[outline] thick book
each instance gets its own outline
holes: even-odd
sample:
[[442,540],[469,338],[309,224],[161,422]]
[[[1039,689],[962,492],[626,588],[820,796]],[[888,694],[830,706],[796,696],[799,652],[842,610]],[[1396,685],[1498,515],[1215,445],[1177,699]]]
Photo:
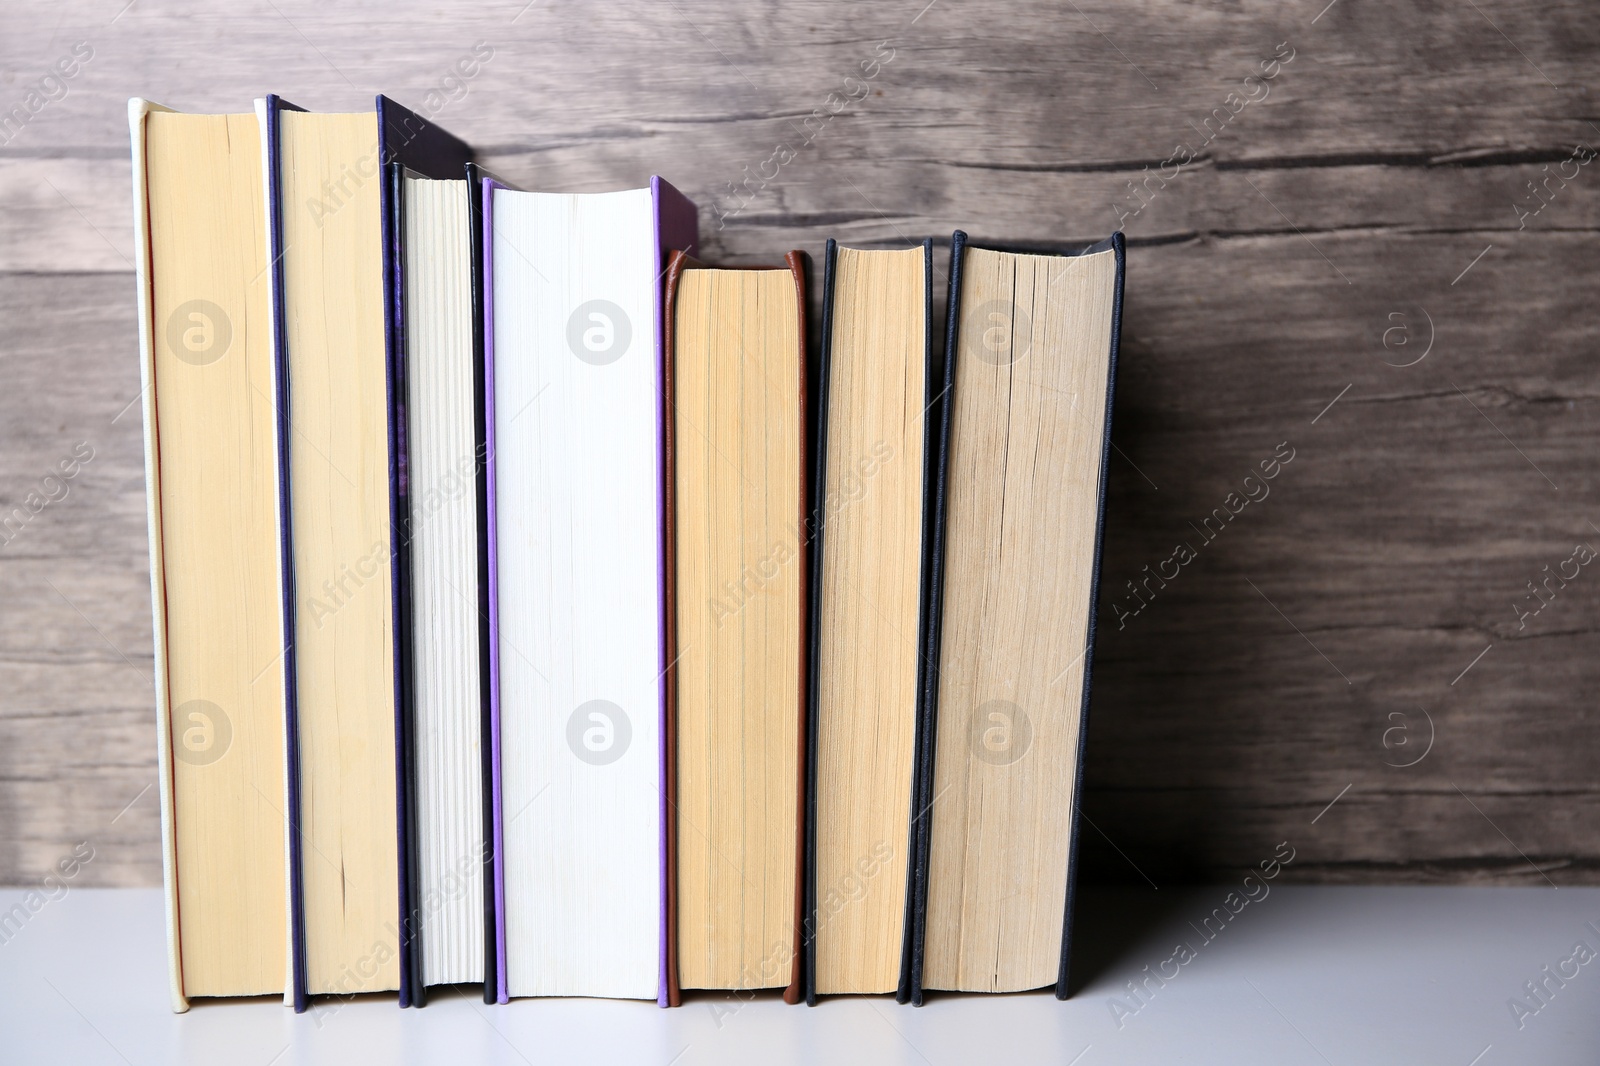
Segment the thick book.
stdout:
[[667,1000],[666,780],[663,720],[666,688],[663,463],[662,276],[668,250],[695,250],[695,206],[657,177],[645,189],[584,195],[529,193],[484,181],[485,361],[489,389],[492,711],[499,728],[496,894],[502,917],[496,954],[500,997],[576,995]]
[[458,176],[471,154],[464,144],[381,95],[371,113],[312,115],[271,96],[260,102],[267,172],[273,339],[278,386],[280,496],[282,500],[284,671],[287,700],[288,860],[293,1005],[304,1011],[309,995],[398,990],[402,1006],[412,1002],[416,892],[408,849],[411,801],[404,766],[411,717],[406,573],[402,573],[407,502],[394,374],[402,353],[397,321],[400,271],[390,166],[397,162],[426,177]]
[[912,891],[919,881],[916,863],[926,809],[913,801],[927,731],[925,685],[926,608],[941,374],[931,319],[932,245],[889,251],[846,249],[829,240],[825,255],[813,499],[813,606],[808,644],[808,741],[802,980],[806,1001],[813,1005],[819,995],[895,993],[902,1000],[911,993],[913,970]]
[[781,988],[790,1003],[799,999],[806,703],[805,638],[809,604],[808,368],[806,354],[806,276],[803,252],[790,252],[782,268],[713,269],[675,251],[667,269],[665,290],[667,686],[668,1005],[679,1005],[681,988],[738,990]]
[[261,138],[256,114],[189,115],[134,98],[129,105],[153,622],[158,767],[170,993],[174,1010],[187,1010],[189,997],[279,994],[286,990],[284,771],[285,689],[278,665],[284,646],[280,607],[277,389],[269,340],[268,245]]
[[929,605],[925,699],[931,723],[915,802],[930,813],[919,846],[911,999],[920,1004],[924,989],[1001,992],[1053,986],[1058,998],[1066,998],[1082,775],[1124,270],[1123,235],[1057,256],[974,246],[958,231],[952,241],[946,348]]

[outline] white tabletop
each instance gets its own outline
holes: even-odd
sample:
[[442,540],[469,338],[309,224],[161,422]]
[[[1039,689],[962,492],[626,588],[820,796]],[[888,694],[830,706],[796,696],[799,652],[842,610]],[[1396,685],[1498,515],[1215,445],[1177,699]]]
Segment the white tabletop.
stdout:
[[[537,999],[486,1007],[476,989],[436,989],[426,1009],[401,1011],[391,996],[327,1002],[298,1017],[275,1000],[201,1001],[183,1016],[168,1009],[160,893],[154,890],[74,890],[28,917],[0,924],[0,1063],[218,1063],[283,1066],[295,1063],[477,1063],[624,1062],[649,1066],[808,1062],[897,1064],[1044,1062],[1065,1066],[1154,1063],[1423,1064],[1466,1066],[1600,1064],[1600,962],[1572,963],[1578,942],[1600,954],[1600,888],[1392,888],[1277,885],[1206,942],[1197,929],[1231,888],[1091,891],[1081,897],[1074,998],[1062,1003],[1046,993],[994,996],[932,994],[922,1009],[896,1005],[891,998],[838,998],[809,1009],[764,996],[745,1004],[722,994],[691,993],[676,1011],[636,1002]],[[1540,1003],[1526,991],[1546,968],[1570,976]],[[1148,984],[1142,1005],[1124,987],[1146,968],[1178,976]],[[0,916],[24,895],[22,890],[0,890]],[[1169,962],[1180,942],[1189,946],[1189,962]],[[1519,1020],[1509,1003],[1514,997],[1531,1010]]]

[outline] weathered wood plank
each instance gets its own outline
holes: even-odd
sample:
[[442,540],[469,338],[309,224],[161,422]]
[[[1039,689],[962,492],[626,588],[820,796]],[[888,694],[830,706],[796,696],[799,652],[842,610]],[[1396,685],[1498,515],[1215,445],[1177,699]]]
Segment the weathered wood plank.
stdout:
[[[1161,159],[1286,41],[1293,54],[1258,114],[1252,104],[1237,121],[1249,124],[1252,154],[1276,158],[1560,145],[1587,130],[1586,83],[1592,79],[1600,31],[1585,4],[1500,0],[1487,9],[1421,8],[1344,1],[1318,17],[1323,6],[1248,3],[1221,9],[1164,1],[1133,8],[1101,2],[1066,9],[1044,0],[1012,4],[839,4],[822,2],[590,6],[559,3],[481,5],[432,25],[435,8],[416,2],[386,5],[380,18],[369,7],[294,2],[247,14],[146,1],[119,15],[121,0],[81,2],[10,12],[0,63],[15,73],[14,98],[82,40],[94,51],[65,94],[34,117],[19,145],[116,145],[124,135],[122,98],[136,91],[191,110],[240,107],[266,85],[309,107],[362,107],[375,85],[411,106],[437,105],[440,116],[477,143],[548,146],[565,142],[694,135],[695,125],[743,125],[747,149],[826,105],[887,41],[858,123],[830,123],[818,147],[869,158],[994,158],[1030,167]],[[493,52],[465,79],[455,69],[481,40]]]
[[[1313,802],[1268,807],[1257,795],[1202,789],[1094,793],[1090,798],[1082,842],[1086,871],[1101,881],[1162,888],[1199,879],[1233,880],[1269,857],[1281,841],[1296,849],[1296,860],[1286,871],[1288,881],[1342,883],[1450,883],[1542,886],[1592,884],[1600,873],[1592,855],[1571,853],[1558,827],[1577,821],[1592,826],[1600,815],[1593,793],[1518,797],[1466,790],[1361,792],[1358,784],[1312,824],[1339,788]],[[1433,850],[1441,826],[1458,828],[1457,852],[1446,858]],[[1363,843],[1358,855],[1342,849],[1338,841],[1359,838]],[[1161,826],[1159,839],[1147,834],[1151,825]],[[1516,842],[1513,849],[1500,829]]]
[[[1134,245],[1201,239],[1210,241],[1273,238],[1302,246],[1337,233],[1363,240],[1387,235],[1460,234],[1466,253],[1443,280],[1447,283],[1489,241],[1600,231],[1600,164],[1568,167],[1579,175],[1563,187],[1552,181],[1549,206],[1522,223],[1516,211],[1537,205],[1527,185],[1559,171],[1560,162],[1469,166],[1351,166],[1331,168],[1222,168],[1210,161],[1191,165],[1169,181],[1153,177],[1145,187],[1139,168],[1089,173],[1020,172],[926,163],[843,161],[796,176],[793,184],[766,189],[739,212],[736,200],[716,207],[717,185],[690,158],[675,166],[657,159],[657,168],[702,204],[701,225],[707,255],[736,262],[766,261],[790,247],[817,248],[828,235],[850,244],[895,246],[929,237],[946,242],[957,227],[985,240],[1013,243],[1055,243],[1102,238],[1122,222]],[[132,245],[129,166],[127,159],[0,158],[0,209],[8,221],[8,239],[0,247],[0,272],[131,271]],[[651,170],[645,161],[625,175],[585,165],[586,149],[575,146],[551,153],[556,159],[536,164],[526,155],[485,155],[485,164],[512,183],[535,189],[615,188],[640,182]]]
[[[868,242],[939,236],[962,224],[1004,240],[1101,236],[1123,220],[1135,239],[1196,232],[1384,227],[1515,228],[1529,178],[1543,179],[1577,143],[1597,140],[1583,81],[1594,74],[1597,30],[1578,5],[1497,4],[1497,18],[1516,30],[1514,47],[1475,11],[1377,10],[1345,1],[1317,22],[1264,8],[1226,14],[1173,3],[1063,15],[1052,5],[941,4],[926,11],[811,3],[687,8],[673,4],[598,13],[559,5],[466,13],[443,34],[417,34],[409,20],[306,5],[284,6],[284,17],[228,18],[142,3],[111,23],[120,3],[19,12],[0,50],[0,67],[16,72],[13,105],[64,56],[79,72],[0,147],[0,200],[10,229],[0,270],[127,270],[126,95],[137,92],[187,110],[243,110],[266,86],[319,109],[365,108],[378,87],[466,136],[496,170],[531,187],[582,190],[635,185],[660,170],[699,200],[715,251],[738,259],[794,243],[796,226]],[[1595,198],[1585,172],[1536,224],[1593,229]],[[1179,144],[1198,157],[1169,181],[1160,175]],[[1243,84],[1266,61],[1277,63],[1271,81]],[[71,52],[81,41],[93,56],[79,63]]]
[[[0,883],[35,881],[81,839],[97,848],[85,884],[158,884],[160,867],[155,782],[152,668],[140,409],[127,406],[139,393],[130,275],[12,277],[0,283],[0,320],[6,323],[0,390]],[[61,461],[90,454],[72,478],[60,479]],[[34,514],[27,503],[30,492],[47,502]]]

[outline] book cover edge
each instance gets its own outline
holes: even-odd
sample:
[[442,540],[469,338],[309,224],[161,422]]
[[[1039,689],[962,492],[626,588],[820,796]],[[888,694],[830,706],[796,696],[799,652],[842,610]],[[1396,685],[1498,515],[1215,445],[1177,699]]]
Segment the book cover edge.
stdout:
[[176,877],[176,851],[170,709],[166,664],[167,660],[164,563],[155,399],[155,359],[145,134],[145,120],[150,112],[172,110],[138,97],[129,100],[133,210],[134,218],[143,434],[152,615],[163,886],[169,992],[173,1011],[180,1014],[190,1009],[183,982]]
[[493,636],[490,624],[489,586],[492,579],[489,551],[489,405],[492,401],[484,363],[484,309],[483,272],[484,240],[482,190],[487,178],[477,163],[468,162],[464,168],[467,187],[473,332],[475,509],[479,624],[479,664],[480,764],[483,895],[480,901],[484,924],[484,1003],[495,1003],[498,998],[498,921],[494,894],[495,846],[494,829],[498,800],[494,787],[496,738],[491,667]]
[[495,1001],[503,1004],[509,1002],[507,961],[503,805],[503,775],[499,686],[497,485],[494,354],[493,192],[509,187],[485,175],[480,186],[482,241],[482,298],[483,362],[485,385],[485,430],[488,449],[485,459],[487,493],[486,497],[490,650],[492,805],[493,906],[495,915],[495,960],[494,989]]
[[794,950],[789,983],[782,994],[784,1002],[792,1005],[801,1002],[804,996],[801,950],[804,929],[803,878],[806,834],[808,822],[805,800],[805,782],[808,769],[808,719],[809,691],[805,634],[809,631],[812,599],[810,556],[810,477],[806,437],[812,422],[808,336],[808,258],[802,250],[791,250],[784,258],[796,285],[798,344],[797,384],[799,393],[800,457],[799,495],[796,520],[801,539],[798,551],[803,567],[800,580],[798,676],[796,851],[796,892],[792,935]]
[[[664,326],[661,353],[662,420],[661,425],[662,483],[662,579],[666,600],[662,626],[665,693],[662,710],[660,775],[663,783],[661,808],[663,900],[659,1007],[678,1007],[682,1001],[677,955],[677,773],[677,714],[676,533],[675,330]],[[669,251],[664,275],[663,320],[674,318],[679,279],[689,259],[688,252]]]
[[676,945],[670,899],[673,875],[668,828],[673,787],[668,724],[668,613],[673,609],[668,597],[668,558],[667,469],[668,428],[666,366],[666,294],[670,252],[679,251],[692,258],[698,251],[698,210],[692,202],[661,176],[652,174],[649,183],[652,207],[654,280],[652,306],[656,393],[657,486],[658,650],[657,710],[658,718],[658,832],[659,838],[658,1007],[677,1006],[678,993],[674,954]]
[[801,943],[801,992],[806,1006],[815,1006],[818,999],[815,981],[817,916],[816,881],[816,858],[817,761],[819,738],[818,680],[820,665],[820,621],[823,609],[823,588],[822,575],[826,525],[826,477],[828,410],[831,364],[833,299],[838,247],[836,240],[828,238],[824,251],[820,337],[817,362],[817,386],[815,398],[815,450],[811,491],[812,594],[810,625],[806,643],[808,652],[806,725],[807,729],[804,816],[804,859],[802,868],[803,932]]
[[1097,627],[1097,604],[1103,552],[1107,484],[1125,279],[1125,238],[1119,229],[1107,241],[1097,242],[1081,254],[1090,254],[1108,249],[1115,254],[1116,274],[1109,337],[1104,429],[1098,483],[1098,502],[1094,553],[1088,602],[1088,620],[1084,658],[1084,671],[1079,716],[1078,744],[1075,763],[1061,950],[1055,996],[1060,1001],[1069,997],[1071,943],[1078,873],[1077,851],[1079,843],[1085,756],[1091,698],[1094,649]]
[[289,943],[285,1003],[301,1014],[308,1009],[305,950],[303,885],[301,876],[299,731],[295,636],[291,476],[287,424],[291,387],[287,353],[283,263],[285,251],[281,213],[280,126],[282,110],[303,110],[271,93],[256,103],[262,133],[269,260],[269,333],[273,356],[278,465],[280,582],[284,652],[282,662],[285,690],[285,808],[286,866]]
[[404,390],[405,384],[404,312],[400,182],[404,167],[431,177],[452,177],[471,159],[471,148],[447,131],[380,93],[374,101],[379,160],[389,497],[391,643],[395,738],[398,991],[399,1007],[425,1006],[419,922],[418,829],[416,825],[414,666],[412,643],[412,585],[410,569],[410,511]]
[[907,1000],[914,1006],[924,1005],[923,973],[933,825],[932,796],[937,747],[939,669],[942,640],[942,607],[950,416],[953,408],[956,315],[959,305],[965,232],[955,231],[951,240],[945,334],[940,357],[930,359],[930,392],[936,384],[940,390],[930,402],[929,421],[933,455],[926,516],[928,535],[924,565],[923,665],[925,672],[919,692],[921,711],[919,717],[918,784],[915,790],[917,832],[914,844],[918,874],[912,885],[914,904],[911,925],[912,946]]

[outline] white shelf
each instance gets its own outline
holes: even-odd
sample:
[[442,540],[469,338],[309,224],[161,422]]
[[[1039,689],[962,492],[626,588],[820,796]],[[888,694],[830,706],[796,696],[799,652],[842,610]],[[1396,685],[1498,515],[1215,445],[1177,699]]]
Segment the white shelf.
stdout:
[[[1583,966],[1520,1031],[1507,1002],[1583,943],[1599,952],[1600,888],[1534,889],[1318,887],[1278,886],[1239,913],[1209,944],[1190,926],[1221,905],[1230,887],[1083,893],[1079,911],[1079,991],[1065,1003],[1047,994],[935,996],[921,1009],[899,1006],[889,998],[827,1000],[811,1010],[764,997],[745,1004],[721,995],[693,993],[677,1011],[636,1002],[542,1000],[487,1007],[476,990],[437,989],[423,1010],[400,1011],[391,997],[362,997],[297,1016],[274,1000],[200,1002],[184,1016],[168,1010],[160,894],[154,890],[73,890],[20,923],[12,917],[0,932],[0,1061],[7,1063],[227,1063],[231,1066],[413,1062],[477,1063],[622,1062],[655,1066],[729,1063],[852,1062],[926,1064],[1037,1062],[1066,1066],[1151,1063],[1396,1064],[1591,1066],[1600,1062],[1600,959]],[[1109,1004],[1147,964],[1154,971],[1185,940],[1196,955],[1119,1028]],[[24,898],[22,889],[0,890],[0,915]]]

